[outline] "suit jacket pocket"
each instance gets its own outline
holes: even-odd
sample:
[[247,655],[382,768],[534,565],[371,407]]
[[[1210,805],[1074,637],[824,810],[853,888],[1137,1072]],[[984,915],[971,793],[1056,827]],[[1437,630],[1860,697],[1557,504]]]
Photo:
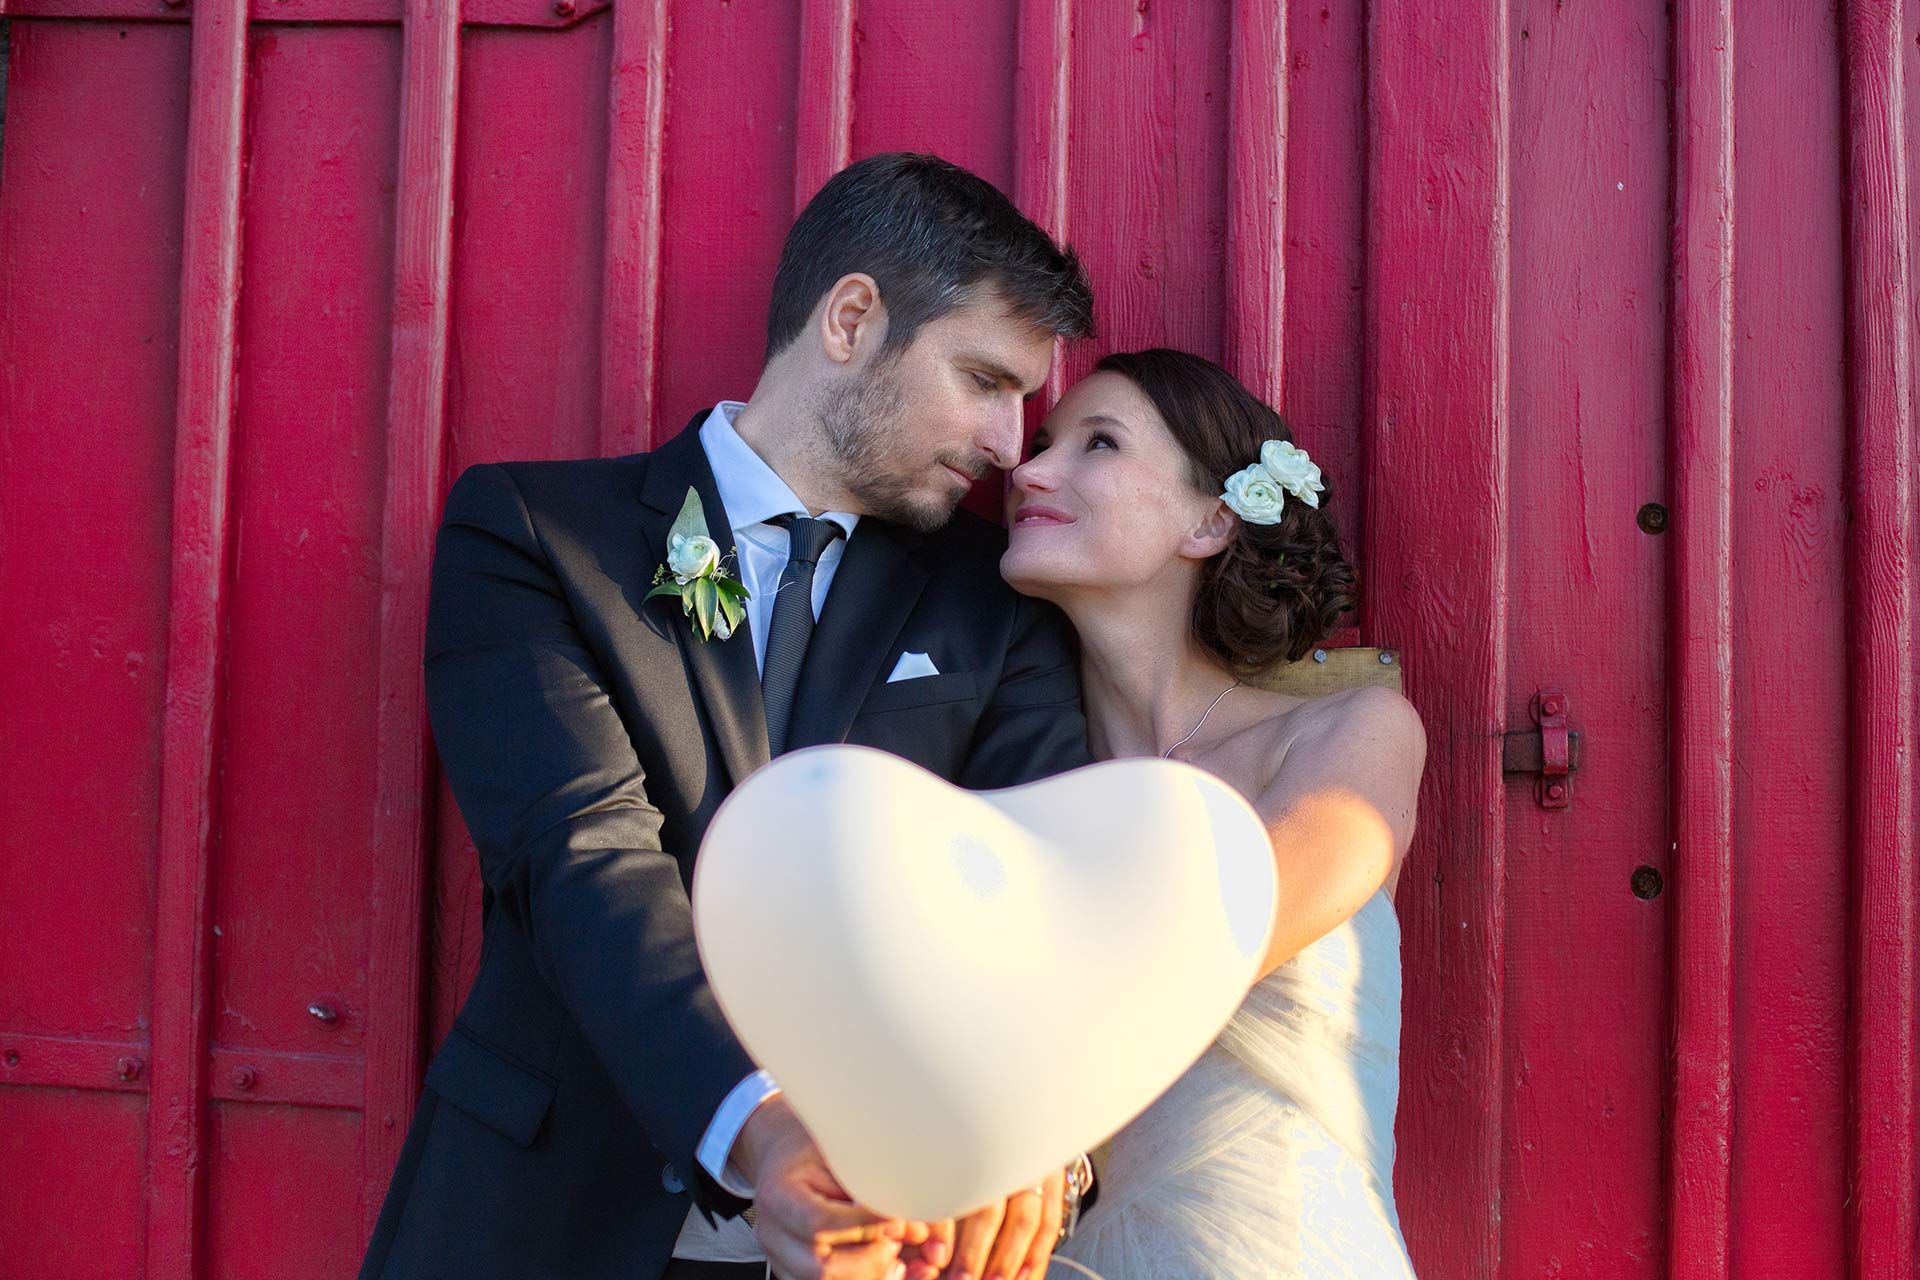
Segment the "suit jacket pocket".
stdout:
[[881,685],[869,694],[862,704],[858,714],[867,715],[881,712],[923,708],[975,697],[978,682],[973,672],[955,672],[906,679]]
[[553,1102],[556,1089],[554,1082],[501,1055],[456,1024],[428,1071],[425,1083],[446,1101],[524,1148],[532,1144]]

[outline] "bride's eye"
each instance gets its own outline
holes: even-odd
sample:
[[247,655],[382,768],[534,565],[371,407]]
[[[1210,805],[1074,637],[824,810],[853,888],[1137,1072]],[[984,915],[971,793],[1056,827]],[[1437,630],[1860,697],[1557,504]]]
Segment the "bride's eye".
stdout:
[[1109,449],[1118,448],[1111,436],[1103,432],[1095,432],[1089,437],[1088,444],[1089,452],[1098,446],[1103,445]]

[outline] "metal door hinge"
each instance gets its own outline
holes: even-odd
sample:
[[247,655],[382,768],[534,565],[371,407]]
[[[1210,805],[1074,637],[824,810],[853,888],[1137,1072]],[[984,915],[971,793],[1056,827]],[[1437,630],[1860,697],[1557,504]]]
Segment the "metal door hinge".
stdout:
[[1503,735],[1503,773],[1533,775],[1536,801],[1543,809],[1556,810],[1570,807],[1572,774],[1578,767],[1580,735],[1568,728],[1568,699],[1559,689],[1542,689],[1532,697],[1529,710],[1536,727],[1530,730],[1510,731]]

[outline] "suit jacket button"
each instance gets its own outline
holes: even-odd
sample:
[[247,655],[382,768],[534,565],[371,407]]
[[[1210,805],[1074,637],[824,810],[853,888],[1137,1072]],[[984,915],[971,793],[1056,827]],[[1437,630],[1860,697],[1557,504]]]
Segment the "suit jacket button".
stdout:
[[686,1190],[685,1185],[673,1165],[669,1164],[663,1167],[660,1177],[661,1184],[666,1191],[671,1194],[680,1194]]

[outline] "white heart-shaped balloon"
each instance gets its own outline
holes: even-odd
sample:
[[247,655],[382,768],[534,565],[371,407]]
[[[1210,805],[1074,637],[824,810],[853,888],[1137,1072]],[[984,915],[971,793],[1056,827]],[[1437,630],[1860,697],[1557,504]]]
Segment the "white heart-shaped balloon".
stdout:
[[752,775],[724,802],[710,825],[697,862],[692,899],[698,951],[723,1010],[748,1051],[780,1084],[837,1176],[856,1199],[879,1213],[924,1221],[956,1216],[1045,1177],[1103,1141],[1150,1104],[1203,1053],[1244,997],[1266,950],[1276,889],[1271,847],[1262,823],[1240,794],[1198,767],[1162,760],[1115,760],[1005,791],[969,793],[898,757],[860,746],[825,746],[788,753]]

